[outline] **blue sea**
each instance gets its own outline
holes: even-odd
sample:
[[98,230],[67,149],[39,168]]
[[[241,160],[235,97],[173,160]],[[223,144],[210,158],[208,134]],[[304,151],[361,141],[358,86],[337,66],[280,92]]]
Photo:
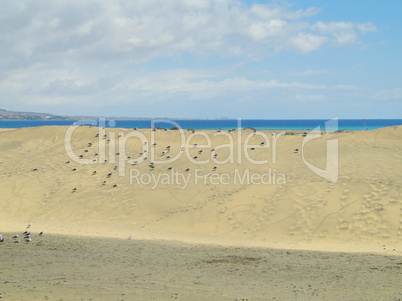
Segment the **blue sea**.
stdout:
[[[139,120],[105,120],[106,127],[127,128],[149,128],[152,126],[169,129],[175,126],[178,126],[184,129],[233,129],[237,128],[239,124],[239,120],[228,120],[224,119],[214,120],[184,120],[176,119],[168,120],[152,119],[143,119]],[[240,126],[243,128],[251,127],[258,130],[266,129],[279,130],[308,130],[315,129],[318,125],[324,130],[325,124],[328,120],[313,119],[303,120],[257,120],[245,119],[240,121]],[[338,119],[338,130],[370,130],[385,127],[402,125],[402,119]],[[47,126],[69,126],[74,124],[78,124],[84,121],[76,120],[2,120],[0,123],[0,128],[17,128]],[[90,122],[96,125],[102,124],[102,121],[97,120]],[[334,130],[332,123],[328,129]]]

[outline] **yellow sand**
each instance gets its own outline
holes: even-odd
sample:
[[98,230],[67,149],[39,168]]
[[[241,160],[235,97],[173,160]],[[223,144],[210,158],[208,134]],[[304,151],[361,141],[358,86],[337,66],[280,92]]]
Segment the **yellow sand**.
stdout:
[[[84,165],[71,161],[65,150],[65,137],[68,127],[53,126],[0,131],[0,228],[2,232],[20,231],[30,222],[38,231],[44,230],[48,233],[74,235],[125,238],[132,234],[134,238],[175,240],[236,245],[323,250],[383,252],[383,244],[402,255],[402,127],[391,127],[371,131],[340,133],[325,135],[306,144],[304,151],[307,161],[324,169],[326,154],[326,140],[339,139],[339,181],[332,183],[312,172],[304,163],[301,154],[303,135],[283,135],[277,139],[275,164],[271,131],[261,131],[269,137],[270,148],[259,147],[264,138],[250,130],[228,132],[204,131],[213,142],[210,148],[200,148],[207,140],[199,135],[189,140],[189,154],[211,162],[199,165],[190,162],[183,151],[179,159],[169,164],[156,164],[154,169],[149,168],[151,147],[151,130],[106,129],[107,139],[95,138],[99,128],[76,127],[72,135],[72,147],[76,155],[84,155],[84,159],[98,158],[96,164]],[[133,132],[144,134],[147,138],[148,159],[135,165],[125,164],[126,176],[119,176],[114,167],[119,164],[119,135],[126,135]],[[192,176],[186,188],[176,183],[160,184],[154,189],[143,183],[130,183],[130,168],[137,173],[156,174],[175,172]],[[156,144],[155,148],[156,160],[166,160],[167,155],[174,157],[181,150],[180,131],[154,131]],[[229,134],[235,147],[233,163],[217,164],[211,161],[211,149],[230,142]],[[253,185],[239,180],[247,170],[251,174],[262,174],[270,170],[272,183]],[[267,164],[260,165],[249,163],[242,150],[239,160],[238,151],[239,138],[242,147],[248,136],[249,144],[259,145],[247,152],[253,160],[269,159]],[[229,183],[216,185],[214,180],[195,180],[196,168],[198,176],[210,173],[229,175]],[[127,143],[126,154],[134,159],[142,152],[142,142],[132,137]],[[99,143],[105,143],[107,163],[99,163]],[[218,159],[223,160],[229,156],[229,148],[216,149]],[[166,155],[161,155],[169,144],[172,150]],[[109,152],[109,147],[116,141],[115,149]],[[192,132],[184,131],[187,139]]]
[[[402,297],[402,242],[402,127],[385,128],[373,131],[340,133],[319,136],[305,145],[304,153],[306,161],[324,170],[327,142],[339,141],[339,178],[333,183],[316,174],[308,168],[302,158],[303,132],[272,136],[270,131],[261,131],[267,136],[253,135],[253,130],[233,131],[204,131],[210,138],[196,136],[188,141],[190,158],[197,156],[196,162],[210,159],[208,163],[198,165],[190,160],[181,149],[180,132],[170,130],[153,132],[149,130],[107,129],[105,139],[95,137],[100,129],[85,127],[72,128],[72,151],[84,157],[75,162],[67,155],[65,142],[69,127],[43,127],[0,131],[0,232],[6,240],[0,244],[0,296],[4,300],[249,300],[398,300]],[[168,175],[173,172],[189,177],[189,185],[173,182],[158,185],[130,182],[130,175]],[[126,153],[117,144],[130,133],[142,133],[148,141],[145,152],[137,165],[119,160],[131,156],[133,160],[143,151],[143,143],[134,138],[128,139]],[[211,155],[218,154],[217,159],[224,161],[230,154],[229,147],[220,147],[232,141],[234,146],[233,161],[222,165],[212,161]],[[153,169],[149,167],[151,160],[166,160],[181,153],[180,158],[168,164],[156,164]],[[256,145],[247,158],[242,148],[246,141]],[[32,242],[26,243],[22,233],[30,223]],[[151,133],[155,134],[155,158],[151,159]],[[103,143],[108,161],[99,163]],[[241,179],[248,172],[254,184]],[[270,148],[263,148],[260,144],[266,138]],[[92,162],[95,157],[98,161],[90,165],[80,164],[86,160]],[[209,138],[211,143],[210,148],[201,148]],[[249,162],[266,160],[270,162],[260,165]],[[264,184],[257,178],[265,173]],[[186,140],[193,133],[185,131]],[[169,144],[171,150],[162,156]],[[221,176],[223,183],[216,182]]]

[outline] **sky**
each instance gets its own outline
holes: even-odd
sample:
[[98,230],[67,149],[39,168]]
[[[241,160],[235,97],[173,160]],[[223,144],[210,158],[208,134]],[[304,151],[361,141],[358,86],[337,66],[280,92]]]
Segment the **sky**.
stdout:
[[120,0],[113,1],[83,0],[46,0],[38,1],[2,0],[0,12],[0,108],[7,110],[41,112],[65,115],[189,118],[306,119],[338,117],[342,119],[357,118],[402,118],[402,17],[402,0],[296,0],[290,1],[246,0]]

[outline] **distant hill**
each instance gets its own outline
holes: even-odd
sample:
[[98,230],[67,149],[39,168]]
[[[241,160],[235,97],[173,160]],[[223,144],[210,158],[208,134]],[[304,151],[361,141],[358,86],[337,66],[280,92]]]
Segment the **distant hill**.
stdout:
[[28,112],[23,112],[9,111],[2,109],[0,109],[0,120],[65,120],[70,118],[65,116],[60,116],[49,114],[44,113]]

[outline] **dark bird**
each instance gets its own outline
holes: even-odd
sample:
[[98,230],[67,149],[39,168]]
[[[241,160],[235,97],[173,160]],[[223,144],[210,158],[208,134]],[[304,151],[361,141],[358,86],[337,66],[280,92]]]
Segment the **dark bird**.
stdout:
[[42,236],[44,234],[44,230],[42,230],[39,234],[39,236]]

